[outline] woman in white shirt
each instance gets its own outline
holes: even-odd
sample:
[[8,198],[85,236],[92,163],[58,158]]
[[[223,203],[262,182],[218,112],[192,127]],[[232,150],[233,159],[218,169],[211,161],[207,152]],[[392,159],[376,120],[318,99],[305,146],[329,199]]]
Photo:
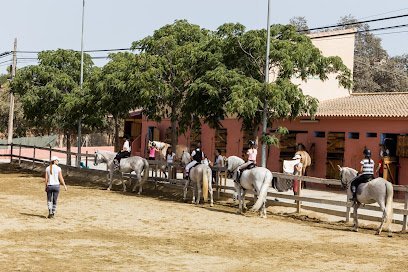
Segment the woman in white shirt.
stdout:
[[62,175],[61,168],[58,166],[59,160],[57,156],[52,156],[51,158],[50,165],[46,168],[45,179],[45,190],[47,193],[47,201],[49,213],[48,218],[54,218],[56,210],[58,197],[60,189],[60,182],[64,186],[65,192],[67,189],[66,185]]

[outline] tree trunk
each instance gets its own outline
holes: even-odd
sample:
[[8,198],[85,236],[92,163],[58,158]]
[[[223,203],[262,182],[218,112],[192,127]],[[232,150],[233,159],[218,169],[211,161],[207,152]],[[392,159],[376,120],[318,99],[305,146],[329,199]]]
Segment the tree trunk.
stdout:
[[70,155],[71,149],[71,134],[67,132],[66,133],[66,151],[68,152],[67,156],[67,160],[66,164],[70,166],[71,166],[71,153]]
[[177,125],[177,118],[175,115],[176,109],[177,108],[173,106],[171,110],[172,114],[171,119],[171,144],[173,147],[173,151],[177,150],[176,149],[176,145],[178,144]]
[[118,116],[114,116],[114,148],[115,152],[118,152],[120,150],[119,141],[119,123]]

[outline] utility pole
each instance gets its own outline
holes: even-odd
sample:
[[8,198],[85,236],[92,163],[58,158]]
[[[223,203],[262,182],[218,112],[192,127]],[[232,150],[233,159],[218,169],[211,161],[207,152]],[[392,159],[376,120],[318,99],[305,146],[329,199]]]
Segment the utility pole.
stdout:
[[[13,130],[14,110],[14,96],[13,91],[10,91],[10,100],[9,111],[8,130],[8,139],[7,143],[11,145],[13,138]],[[17,48],[17,38],[15,38],[14,43],[13,57],[12,61],[11,74],[11,79],[12,81],[15,76],[16,72],[17,58],[16,54]]]
[[[84,26],[84,14],[85,4],[85,0],[83,0],[82,15],[82,21],[81,40],[81,57],[80,76],[80,89],[82,93],[83,85],[83,63],[84,55],[83,46]],[[81,154],[81,123],[82,115],[79,119],[78,124],[78,131],[77,150],[78,154],[77,158],[77,167],[80,168],[80,165],[81,157],[79,154]]]
[[[266,92],[268,84],[269,84],[269,64],[270,42],[270,9],[271,5],[270,4],[270,0],[268,0],[267,24],[267,44],[266,53],[265,74],[265,92]],[[262,127],[262,136],[265,136],[267,131],[268,115],[268,111],[266,98],[265,97],[264,104],[263,112]],[[266,145],[263,141],[262,143],[261,164],[262,167],[266,167]]]

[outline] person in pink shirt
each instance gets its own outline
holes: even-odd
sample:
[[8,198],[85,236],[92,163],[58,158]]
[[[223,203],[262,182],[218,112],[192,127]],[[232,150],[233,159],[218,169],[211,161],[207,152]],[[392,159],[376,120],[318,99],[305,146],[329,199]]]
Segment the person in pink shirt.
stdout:
[[160,150],[157,149],[157,148],[155,143],[153,142],[149,148],[149,158],[147,159],[151,160],[155,160],[155,152]]
[[249,147],[250,147],[247,152],[248,158],[248,162],[253,162],[253,164],[256,164],[257,155],[257,151],[256,146],[254,141],[250,141],[249,143]]

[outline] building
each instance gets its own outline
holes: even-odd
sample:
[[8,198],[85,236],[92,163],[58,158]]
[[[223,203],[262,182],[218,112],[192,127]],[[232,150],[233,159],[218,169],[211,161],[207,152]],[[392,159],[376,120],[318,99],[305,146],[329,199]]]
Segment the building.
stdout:
[[[408,106],[408,93],[352,94],[347,90],[339,86],[334,74],[330,74],[328,80],[323,82],[319,79],[311,78],[304,82],[294,79],[301,87],[305,94],[318,98],[320,102],[318,112],[314,118],[304,116],[293,121],[279,121],[274,126],[286,126],[290,133],[282,137],[280,148],[272,147],[268,149],[267,166],[270,170],[282,172],[282,160],[291,158],[296,150],[296,144],[303,144],[312,156],[312,165],[308,171],[309,176],[332,178],[338,178],[337,165],[348,166],[358,169],[364,147],[371,148],[373,155],[373,159],[377,162],[379,158],[380,144],[386,144],[390,150],[388,179],[397,184],[408,184]],[[224,155],[229,156],[233,155],[242,156],[246,151],[249,135],[241,130],[241,121],[234,118],[226,118],[222,122],[223,129],[212,129],[203,124],[199,130],[191,131],[179,136],[179,144],[184,144],[193,148],[197,140],[202,142],[204,152],[212,159],[215,149],[220,149]],[[170,142],[170,120],[164,120],[159,123],[147,119],[141,115],[141,111],[136,111],[126,120],[125,133],[133,136],[135,140],[133,144],[133,154],[145,156],[146,144],[149,139]],[[353,29],[311,34],[314,45],[320,49],[324,56],[339,56],[352,72],[353,66],[355,37],[354,38]],[[338,37],[323,37],[329,34],[342,35]]]

